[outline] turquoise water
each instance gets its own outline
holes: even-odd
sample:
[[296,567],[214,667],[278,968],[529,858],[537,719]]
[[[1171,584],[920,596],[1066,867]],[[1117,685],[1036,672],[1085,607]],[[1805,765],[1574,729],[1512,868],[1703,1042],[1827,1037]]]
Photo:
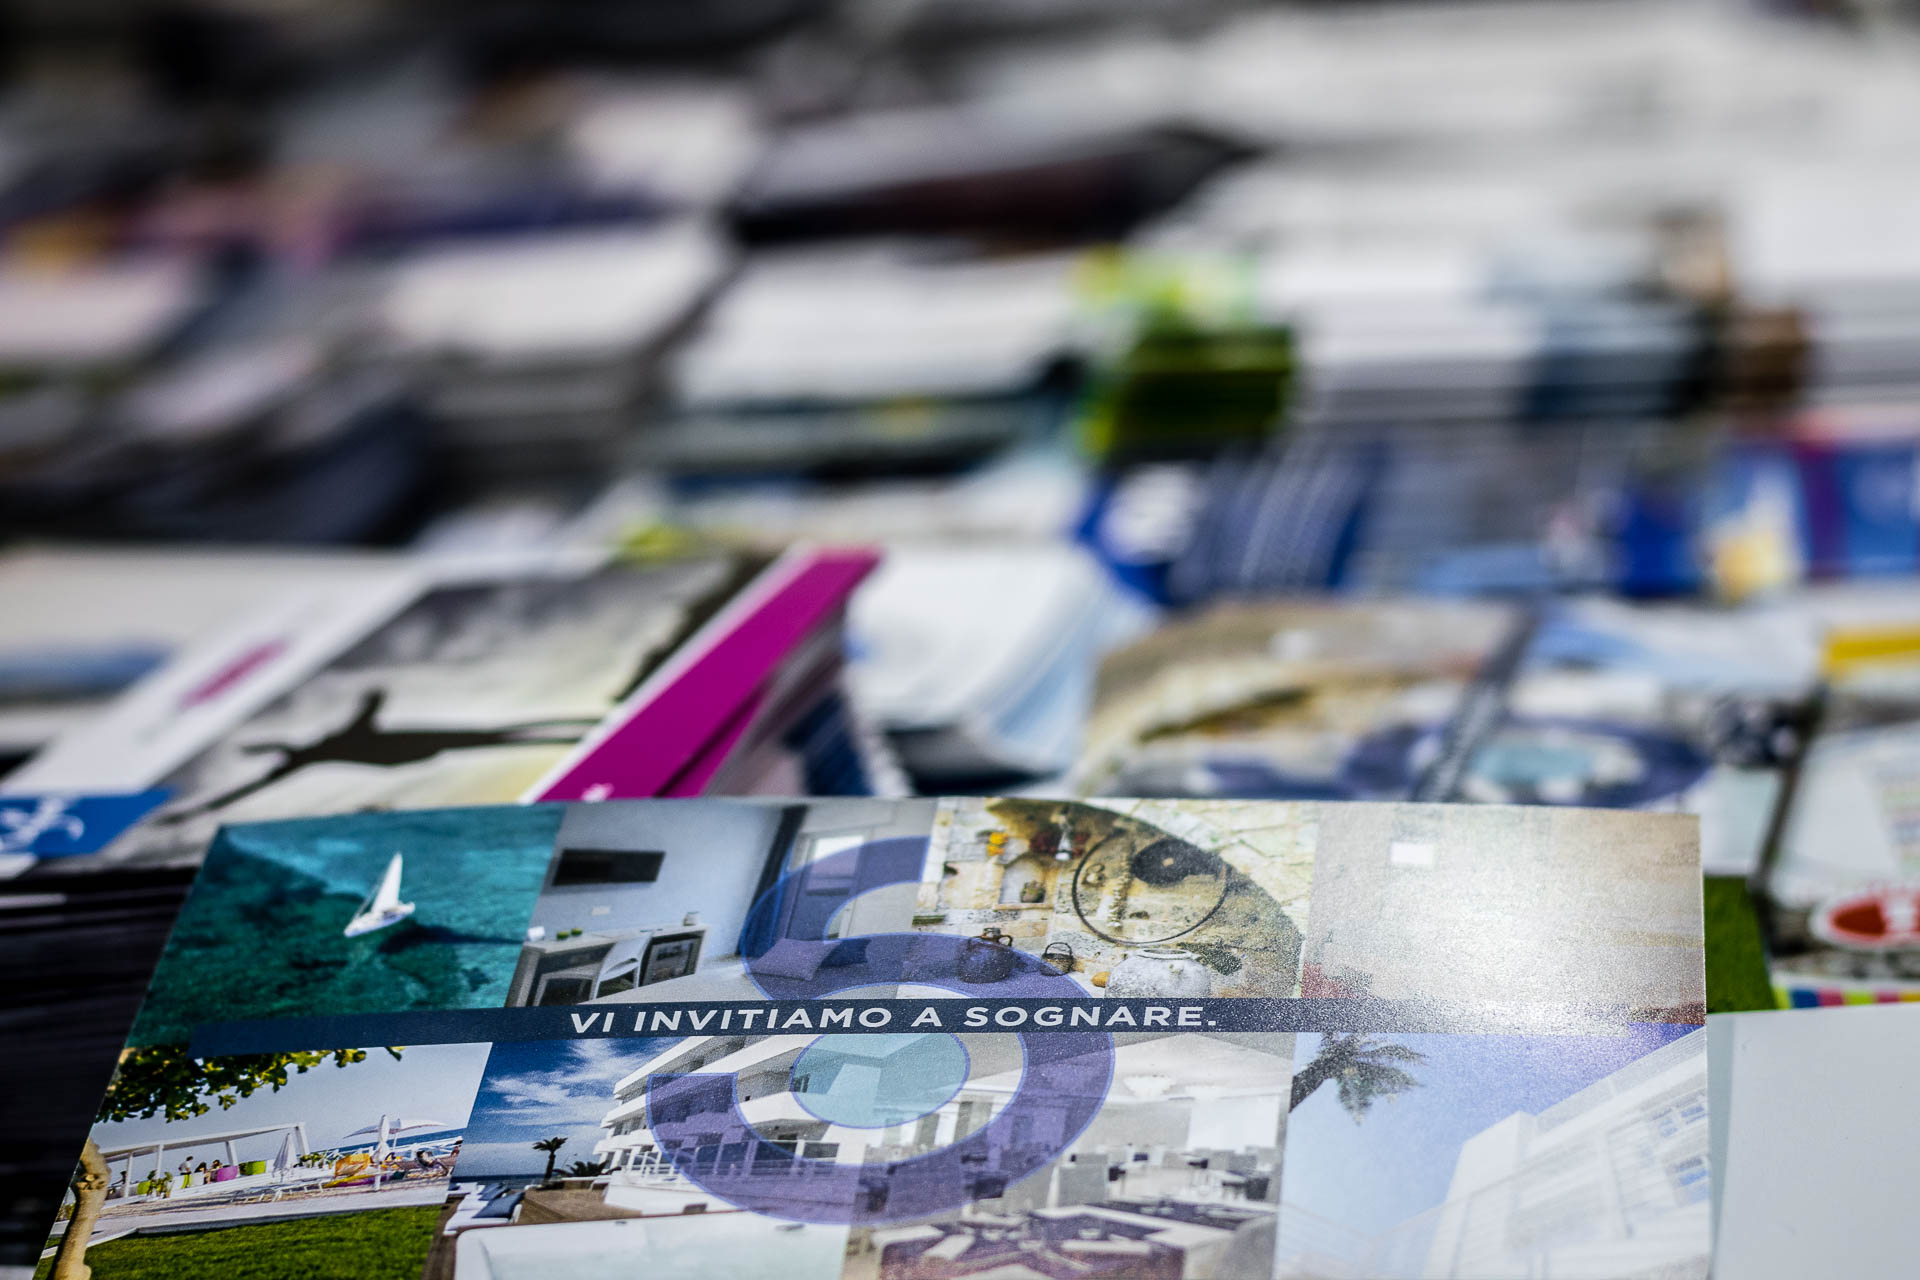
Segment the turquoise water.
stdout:
[[864,1128],[883,1128],[910,1122],[938,1109],[967,1083],[970,1059],[961,1041],[949,1033],[914,1034],[821,1036],[805,1049],[791,1067],[791,1081],[796,1100],[813,1115],[839,1125]]
[[[540,805],[358,814],[227,827],[217,837],[175,928],[130,1039],[135,1045],[186,1041],[195,1023],[306,1015],[502,1006],[551,856],[563,806]],[[342,931],[396,852],[405,855],[400,897],[417,905],[412,918],[376,933],[347,939]]]

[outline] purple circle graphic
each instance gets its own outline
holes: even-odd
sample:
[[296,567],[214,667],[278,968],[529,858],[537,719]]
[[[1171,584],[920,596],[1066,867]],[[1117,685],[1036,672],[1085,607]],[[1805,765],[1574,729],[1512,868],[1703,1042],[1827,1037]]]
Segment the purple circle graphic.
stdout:
[[[934,1152],[893,1161],[855,1164],[807,1155],[763,1138],[739,1111],[737,1077],[731,1073],[658,1074],[649,1078],[647,1098],[648,1125],[661,1151],[682,1175],[713,1194],[744,1208],[793,1221],[873,1226],[938,1214],[993,1195],[1046,1167],[1070,1146],[1104,1105],[1113,1072],[1113,1039],[1106,1031],[1010,1032],[1024,1056],[1018,1089],[995,1115],[963,1134],[954,1123],[952,1141]],[[853,897],[883,886],[918,881],[928,845],[924,837],[874,841],[791,872],[758,900],[749,916],[741,944],[753,982],[772,1000],[818,999],[861,987],[902,982],[942,988],[975,998],[1082,998],[1078,984],[1037,958],[1001,944],[943,934],[888,933],[827,940],[826,925]],[[982,964],[981,947],[992,947],[991,964]]]

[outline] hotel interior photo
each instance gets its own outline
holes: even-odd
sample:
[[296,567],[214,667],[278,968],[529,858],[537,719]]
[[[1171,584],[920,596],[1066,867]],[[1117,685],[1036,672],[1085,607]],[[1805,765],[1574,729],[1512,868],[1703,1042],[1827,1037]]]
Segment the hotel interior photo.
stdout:
[[[751,906],[784,872],[875,840],[929,834],[935,801],[848,799],[800,803],[695,801],[638,806],[571,805],[558,832],[556,853],[533,914],[507,1000],[509,1007],[649,1001],[688,1001],[762,998],[745,972],[740,946]],[[887,927],[897,928],[911,914],[914,885],[862,896],[836,923],[835,933],[849,934]]]
[[[1290,1037],[1222,1034],[1167,1036],[1119,1034],[1109,1095],[1092,1122],[1048,1168],[982,1196],[955,1212],[917,1223],[856,1232],[850,1248],[847,1280],[936,1280],[971,1276],[1068,1278],[1105,1275],[1186,1280],[1268,1275],[1272,1266],[1285,1124],[1291,1084]],[[970,1081],[970,1088],[988,1092],[1017,1088],[1018,1071]]]

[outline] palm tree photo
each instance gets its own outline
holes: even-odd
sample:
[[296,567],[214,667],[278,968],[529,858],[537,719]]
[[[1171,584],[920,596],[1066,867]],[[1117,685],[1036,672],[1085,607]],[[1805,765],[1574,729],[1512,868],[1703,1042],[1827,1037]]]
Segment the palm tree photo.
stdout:
[[1328,1081],[1336,1082],[1339,1103],[1358,1124],[1374,1102],[1420,1086],[1420,1081],[1399,1064],[1412,1065],[1426,1061],[1423,1054],[1404,1045],[1380,1040],[1366,1033],[1325,1034],[1313,1060],[1293,1077],[1289,1111],[1296,1109]]
[[552,1182],[558,1152],[569,1140],[563,1136],[555,1136],[530,1144],[534,1150],[544,1152],[547,1156],[546,1167],[542,1182]]

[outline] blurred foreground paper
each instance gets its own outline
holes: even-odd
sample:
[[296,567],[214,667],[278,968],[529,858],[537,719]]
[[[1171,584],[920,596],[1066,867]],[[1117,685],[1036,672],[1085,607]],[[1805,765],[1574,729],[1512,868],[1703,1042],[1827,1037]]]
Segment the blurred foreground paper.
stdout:
[[1920,1060],[1920,1006],[1895,1005],[1714,1015],[1708,1022],[1715,1177],[1716,1243],[1714,1275],[1721,1280],[1797,1280],[1801,1277],[1842,1274],[1860,1280],[1911,1276],[1920,1233],[1910,1209],[1914,1133],[1920,1125],[1920,1098],[1911,1085]]

